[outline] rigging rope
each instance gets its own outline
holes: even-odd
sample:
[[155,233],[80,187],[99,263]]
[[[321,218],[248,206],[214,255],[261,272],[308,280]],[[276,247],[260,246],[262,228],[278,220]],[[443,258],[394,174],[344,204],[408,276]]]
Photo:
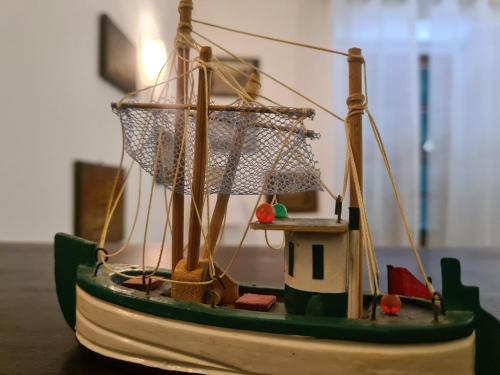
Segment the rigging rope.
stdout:
[[417,248],[412,234],[399,192],[392,170],[389,163],[388,157],[377,126],[375,121],[368,108],[366,111],[380,152],[382,156],[392,188],[394,197],[397,204],[400,215],[408,242],[416,260],[419,271],[424,279],[424,281],[431,294],[434,294],[435,290],[427,275]]
[[324,106],[302,94],[298,91],[287,85],[276,78],[267,73],[263,72],[262,70],[242,59],[233,53],[199,33],[193,30],[193,33],[220,49],[232,57],[236,59],[245,66],[250,67],[280,85],[312,104],[321,109],[332,116],[340,121],[344,121],[342,117],[336,114]]
[[298,42],[291,41],[277,38],[263,35],[244,31],[231,28],[214,24],[199,20],[194,20],[193,18],[192,22],[204,25],[211,27],[220,29],[236,33],[253,37],[290,45],[311,49],[340,55],[347,56],[349,55],[344,52],[326,48]]
[[[139,167],[139,170],[138,195],[135,212],[132,226],[125,242],[118,250],[112,253],[107,254],[107,258],[110,258],[116,256],[120,254],[126,249],[127,249],[129,245],[137,224],[140,208],[141,201],[142,179],[142,171]],[[107,232],[106,230],[106,234],[107,236]]]
[[[123,194],[127,181],[132,169],[134,162],[132,161],[128,169],[123,182],[114,202],[111,207],[109,211],[105,217],[104,225],[101,231],[101,235],[98,243],[99,247],[103,247],[105,242],[111,221],[111,219],[114,213]],[[116,191],[116,186],[112,188],[112,193],[111,193],[109,202],[113,201],[114,192]],[[122,172],[122,165],[121,163],[117,171],[118,179]]]
[[284,248],[285,244],[285,234],[283,231],[282,243],[278,247],[274,247],[274,246],[270,244],[270,242],[268,238],[268,231],[266,230],[264,230],[264,234],[266,243],[268,247],[274,250],[281,250]]
[[153,174],[151,182],[151,186],[149,196],[147,211],[145,226],[144,233],[142,248],[142,266],[143,274],[145,274],[145,252],[147,240],[147,236],[149,224],[150,214],[151,210],[152,200],[156,183],[157,173],[157,165],[159,157],[159,152],[161,143],[161,139],[163,132],[163,128],[160,128],[156,149],[155,157],[154,162]]
[[[344,122],[347,146],[347,152],[346,164],[344,173],[343,196],[346,194],[348,177],[352,171],[355,192],[360,206],[360,214],[363,249],[366,244],[365,255],[367,259],[367,265],[370,284],[374,293],[379,293],[378,276],[379,272],[362,194],[354,160],[348,129],[348,118],[353,115],[367,113],[369,121],[391,183],[393,192],[403,224],[406,235],[412,251],[416,259],[419,270],[430,292],[434,293],[434,289],[426,274],[412,235],[387,155],[376,123],[368,108],[368,88],[366,72],[366,62],[362,61],[364,76],[364,96],[360,94],[348,97],[349,112],[347,117],[343,118],[315,101],[256,67],[243,60],[223,47],[197,32],[192,32],[237,60],[245,66],[251,67],[263,75],[314,105],[338,120]],[[235,79],[233,75],[227,72],[228,67],[218,61],[207,63],[198,61],[200,67],[206,72],[207,67],[211,68],[223,81],[235,91],[242,101],[247,99],[247,93]],[[353,57],[346,53],[315,46],[293,42],[237,30],[200,21],[192,20],[194,22],[250,36],[287,44]],[[226,267],[219,277],[224,277],[231,267],[246,237],[252,220],[262,196],[262,193],[258,197],[251,215],[238,246]],[[120,100],[119,105],[129,97],[143,91],[165,84],[172,80],[168,80],[130,93]],[[200,45],[192,39],[188,41],[184,34],[179,34],[192,48],[196,48]],[[284,147],[289,141],[288,134],[272,167],[275,168]],[[170,281],[184,284],[209,284],[213,282],[214,278],[205,282],[188,282]],[[178,79],[187,74],[191,76],[194,69],[191,69],[183,75],[173,78]],[[337,198],[329,189],[325,189],[333,199]],[[200,224],[202,221],[196,206],[194,204]],[[183,138],[183,147],[186,142]],[[326,187],[323,181],[321,186]],[[296,122],[292,128],[296,128]]]
[[[162,238],[161,246],[156,265],[153,271],[145,277],[150,277],[156,274],[159,268],[163,254],[166,236],[169,227],[172,234],[172,229],[170,221],[170,210],[172,206],[173,198],[173,194],[171,194],[170,201],[167,203],[165,208],[166,212],[166,220],[163,231]],[[181,162],[181,158],[180,157],[178,161],[177,161],[173,179],[173,185],[172,187],[174,191],[176,186]],[[186,126],[184,126],[183,136],[182,136],[180,152],[179,154],[182,155],[184,151],[185,147],[186,133],[187,133]],[[179,54],[177,49],[174,49],[176,57],[181,59],[185,64],[189,65],[192,61],[185,59]],[[172,66],[175,66],[176,76],[177,74],[177,66],[174,61],[170,66],[169,73],[169,79],[172,72]],[[185,111],[184,114],[184,123],[187,123],[187,116]],[[165,202],[166,200],[166,188],[164,185],[164,190]],[[188,82],[192,77],[192,72],[188,76]],[[167,82],[162,90],[163,91],[169,83]],[[161,141],[161,137],[159,134],[158,141],[159,143]],[[191,96],[188,101],[191,102]],[[191,71],[188,68],[187,71]],[[188,85],[187,81],[185,85]],[[163,94],[161,92],[160,96]],[[191,83],[194,85],[194,82]]]
[[[408,241],[417,263],[420,272],[430,292],[433,293],[434,289],[426,274],[412,235],[409,226],[390,165],[380,135],[377,136],[378,131],[373,117],[368,109],[368,87],[366,71],[366,64],[363,58],[362,62],[364,75],[364,91],[366,95],[362,105],[353,107],[353,111],[358,111],[362,114],[366,110],[381,153],[384,160],[385,167],[389,176],[395,197]],[[291,91],[335,118],[339,120],[344,121],[341,117],[315,101],[309,98],[272,76],[243,60],[223,47],[194,30],[193,33],[220,49],[240,62],[248,67],[249,66],[258,71],[263,75]],[[361,215],[366,234],[363,236],[369,248],[373,249],[373,246],[365,211]],[[374,276],[374,283],[378,283],[378,268],[374,254],[374,250],[369,250]],[[353,170],[353,162],[349,162],[349,169]],[[346,181],[348,172],[344,173],[344,181]],[[347,183],[344,183],[343,191],[346,191],[346,187]],[[362,194],[357,191],[358,200]],[[258,35],[254,35],[247,33],[247,35],[258,37]],[[237,32],[237,30],[228,29],[228,31],[233,31]],[[302,47],[315,47],[305,45]],[[359,98],[351,97],[351,100]],[[350,157],[352,159],[352,149]],[[363,203],[363,212],[365,210]],[[349,56],[349,54],[344,55]]]

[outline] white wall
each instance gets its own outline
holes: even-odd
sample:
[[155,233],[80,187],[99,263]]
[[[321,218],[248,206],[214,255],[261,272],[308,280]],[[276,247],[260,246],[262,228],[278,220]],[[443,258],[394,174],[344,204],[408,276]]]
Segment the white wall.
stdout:
[[[0,15],[0,44],[3,48],[0,64],[0,106],[1,110],[0,163],[2,182],[0,189],[0,241],[50,241],[56,231],[72,232],[73,225],[72,162],[79,159],[116,165],[119,159],[120,143],[119,123],[110,110],[109,103],[120,98],[122,94],[98,77],[97,65],[98,35],[98,14],[106,11],[137,45],[145,34],[161,37],[170,48],[177,22],[177,0],[124,1],[65,1],[61,0],[35,1],[3,0]],[[327,45],[331,44],[331,5],[329,0],[277,0],[271,1],[195,0],[194,18],[255,32],[312,44]],[[260,58],[262,69],[330,107],[333,101],[331,69],[334,57],[295,47],[280,45],[195,25],[196,29],[240,55]],[[322,167],[323,179],[338,191],[342,182],[332,174],[335,167],[341,172],[342,162],[335,160],[332,146],[335,130],[342,128],[320,112],[309,126],[322,133],[322,139],[313,147]],[[225,242],[236,243],[251,211],[255,197],[232,199]],[[285,105],[308,106],[307,103],[268,80],[263,79],[263,94]],[[159,213],[154,211],[150,238],[152,242],[159,242],[162,224]],[[320,194],[320,214],[324,216],[333,214],[333,204],[326,194]],[[127,213],[131,216],[135,198],[136,186],[134,177],[128,192]],[[248,243],[263,243],[262,233],[250,234]],[[140,223],[135,242],[140,241],[142,228]],[[162,207],[159,197],[155,197],[154,207]]]
[[[228,27],[300,42],[326,46],[330,45],[333,37],[331,23],[332,6],[330,0],[277,0],[271,1],[261,0],[247,1],[215,0],[198,0],[195,5],[194,18]],[[334,57],[314,51],[253,38],[195,24],[195,28],[210,39],[238,55],[260,58],[261,69],[328,107],[333,103],[333,96],[331,71]],[[318,159],[324,181],[337,191],[342,188],[340,179],[334,184],[333,166],[337,164],[332,147],[334,128],[342,129],[338,123],[333,122],[329,116],[318,111],[315,120],[308,123],[308,127],[321,133],[321,139],[313,144],[313,149]],[[254,206],[256,197],[232,197],[228,208],[232,215],[226,226],[224,242],[232,244],[238,243]],[[281,105],[311,107],[307,102],[263,76],[262,81],[262,95],[277,100]],[[327,194],[320,193],[319,212],[312,215],[333,216],[334,204]],[[263,233],[250,231],[245,244],[264,244]],[[281,236],[269,234],[273,244],[280,244]],[[216,55],[225,55],[222,51],[214,49]],[[339,162],[340,170],[344,163]]]
[[119,159],[120,141],[119,123],[111,112],[109,104],[124,95],[98,77],[98,14],[106,12],[137,46],[146,34],[170,40],[175,28],[171,18],[176,19],[176,4],[159,0],[124,1],[116,0],[67,1],[63,0],[28,1],[22,0],[2,0],[0,14],[0,45],[2,49],[0,63],[0,122],[1,126],[0,145],[0,241],[50,241],[56,231],[72,232],[73,226],[73,201],[72,162],[77,159],[116,165]]

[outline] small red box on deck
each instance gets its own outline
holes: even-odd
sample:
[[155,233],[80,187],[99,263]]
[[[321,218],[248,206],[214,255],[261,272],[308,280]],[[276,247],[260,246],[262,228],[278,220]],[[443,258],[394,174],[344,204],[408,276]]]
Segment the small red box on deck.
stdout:
[[262,295],[249,293],[245,293],[245,294],[238,298],[235,303],[235,307],[238,309],[243,309],[255,311],[268,311],[276,302],[276,296],[272,295]]
[[[122,286],[133,289],[141,291],[146,291],[148,287],[149,282],[147,279],[145,283],[143,283],[142,276],[137,276],[139,277],[133,277],[126,280],[122,282]],[[160,287],[164,282],[163,280],[157,279],[152,279],[151,281],[151,285],[149,285],[150,290],[154,290]]]

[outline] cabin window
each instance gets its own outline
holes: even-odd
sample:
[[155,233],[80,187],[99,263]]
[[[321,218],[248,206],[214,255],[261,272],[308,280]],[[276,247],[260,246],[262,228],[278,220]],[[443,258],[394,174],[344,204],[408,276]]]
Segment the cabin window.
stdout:
[[312,261],[313,269],[313,279],[318,279],[322,280],[324,277],[324,246],[322,245],[316,244],[312,246],[312,257],[313,263]]
[[294,244],[291,242],[289,242],[288,247],[288,273],[290,276],[294,276]]

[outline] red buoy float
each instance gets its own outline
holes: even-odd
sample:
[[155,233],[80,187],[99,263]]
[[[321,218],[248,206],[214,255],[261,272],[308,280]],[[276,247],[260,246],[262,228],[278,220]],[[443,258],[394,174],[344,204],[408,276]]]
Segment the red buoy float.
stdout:
[[386,294],[381,298],[380,305],[383,312],[387,315],[398,315],[401,309],[401,301],[399,297],[399,296],[391,294]]
[[261,203],[256,210],[256,216],[259,223],[264,224],[269,224],[273,222],[275,217],[275,213],[274,209],[272,205],[267,203]]

